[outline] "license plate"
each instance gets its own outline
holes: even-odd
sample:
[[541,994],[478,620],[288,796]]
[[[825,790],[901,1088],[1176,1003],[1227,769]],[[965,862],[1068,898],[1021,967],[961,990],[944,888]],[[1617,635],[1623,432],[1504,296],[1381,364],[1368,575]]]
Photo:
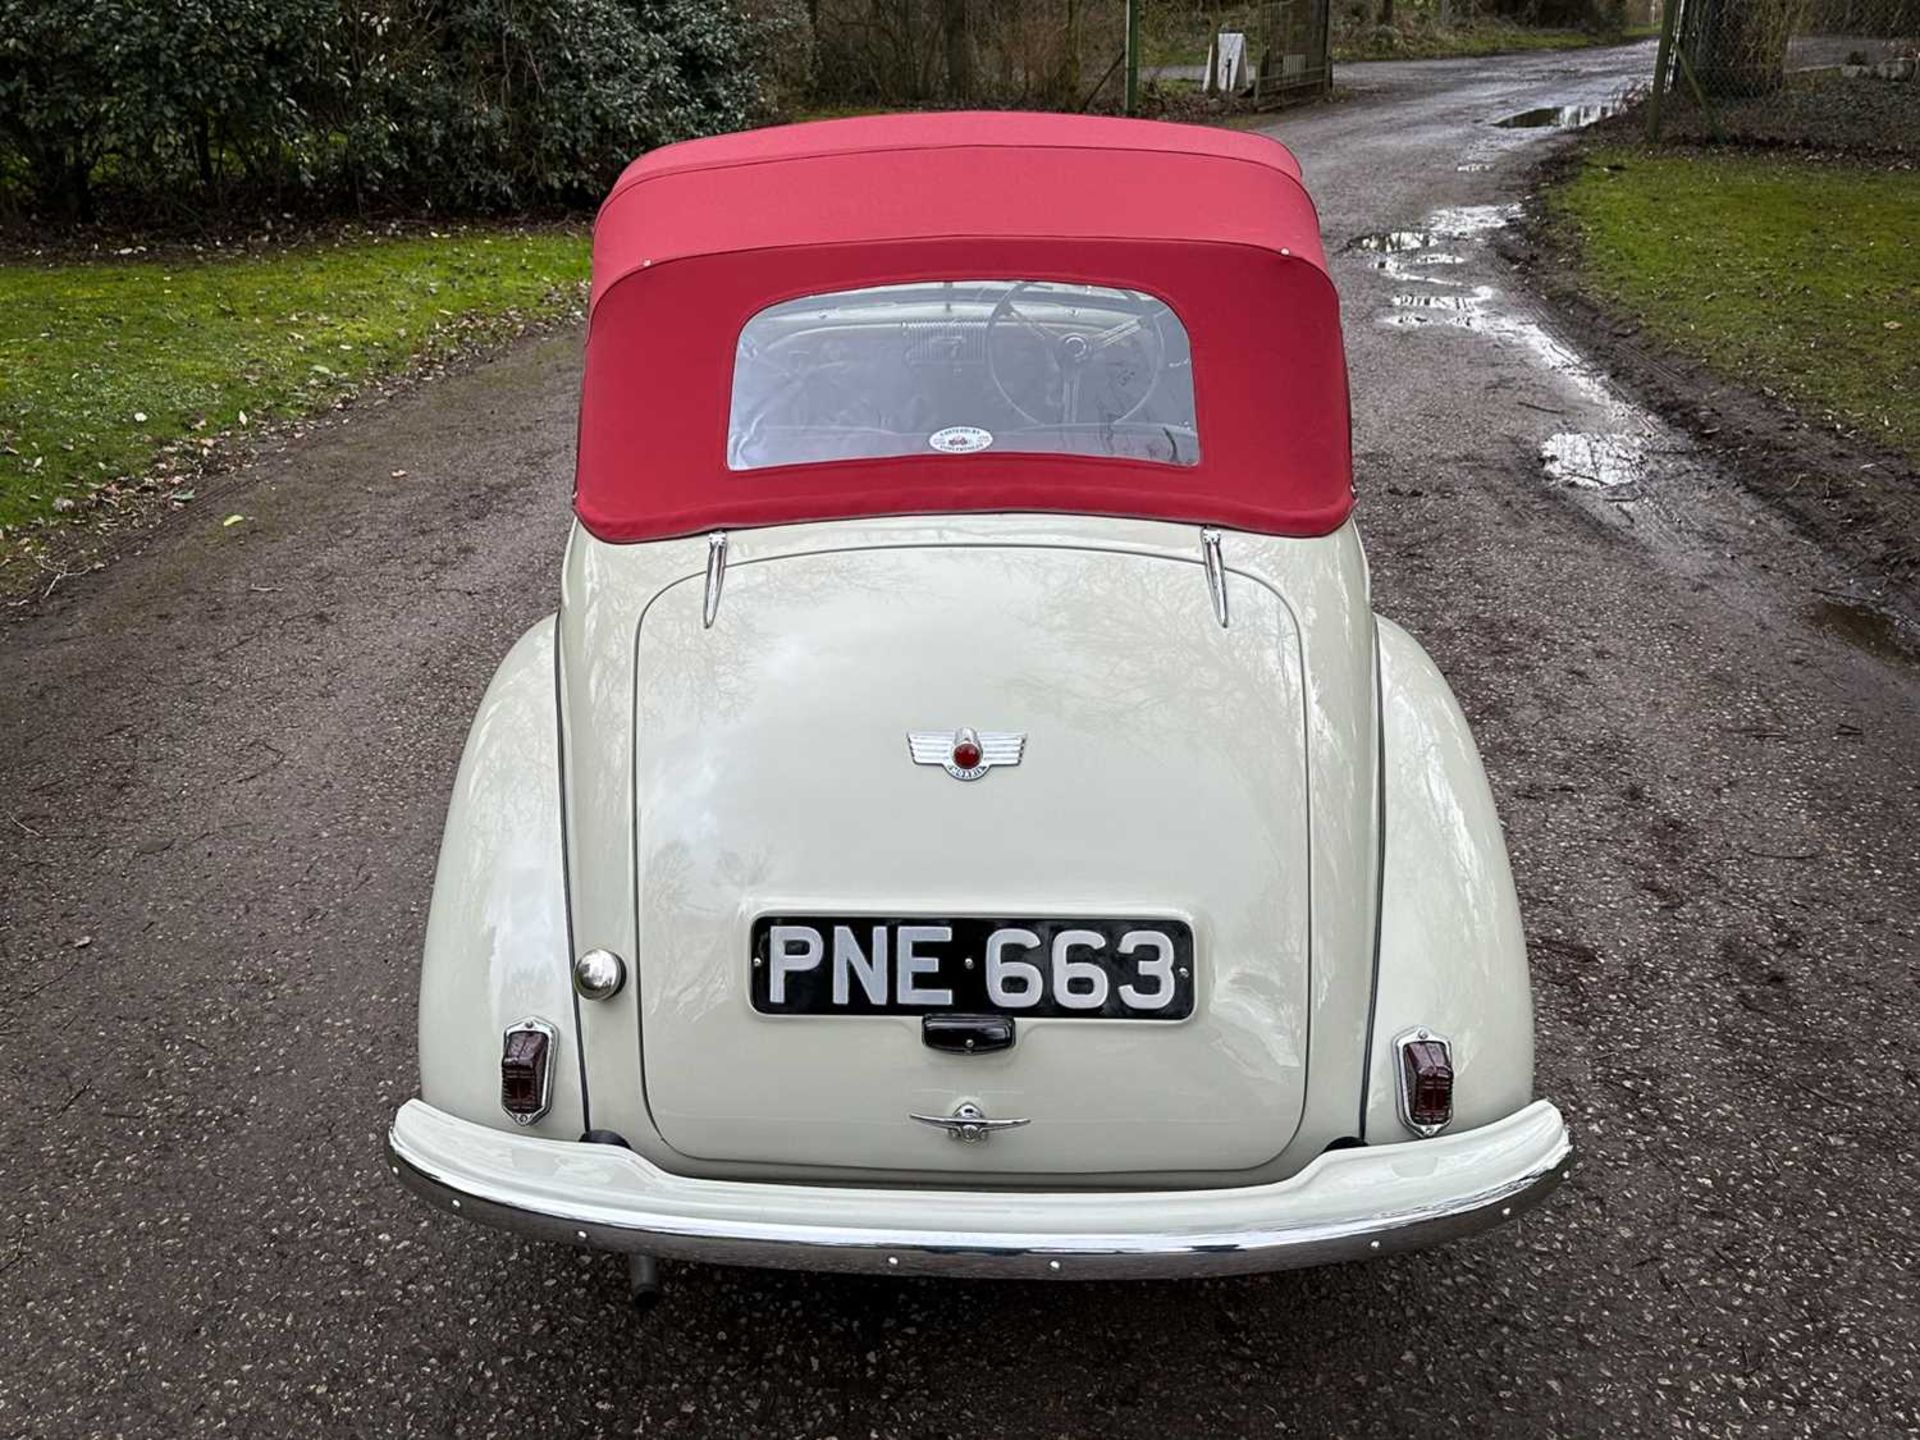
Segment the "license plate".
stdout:
[[1179,1020],[1192,1014],[1194,991],[1193,941],[1189,924],[1165,919],[882,918],[811,916],[759,916],[751,931],[750,995],[754,1009],[767,1014],[915,1015],[948,1011],[1064,1018]]

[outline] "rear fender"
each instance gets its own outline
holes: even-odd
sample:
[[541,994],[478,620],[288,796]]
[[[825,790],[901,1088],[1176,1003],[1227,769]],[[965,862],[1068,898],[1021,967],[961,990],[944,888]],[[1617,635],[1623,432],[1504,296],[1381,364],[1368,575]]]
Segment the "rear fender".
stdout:
[[1483,767],[1460,706],[1430,658],[1404,630],[1385,619],[1378,621],[1384,820],[1381,904],[1364,1137],[1369,1144],[1397,1143],[1413,1135],[1398,1116],[1395,1038],[1423,1026],[1451,1042],[1455,1074],[1453,1131],[1470,1129],[1510,1115],[1533,1099],[1533,1025],[1525,942],[1503,834]]
[[[561,821],[554,616],[546,617],[522,636],[501,663],[484,695],[466,741],[443,833],[422,962],[419,1025],[421,1096],[429,1105],[483,1125],[551,1138],[576,1139],[585,1129],[573,999]],[[551,1110],[532,1125],[518,1127],[500,1106],[500,1056],[503,1031],[529,1016],[542,1019],[556,1029]]]

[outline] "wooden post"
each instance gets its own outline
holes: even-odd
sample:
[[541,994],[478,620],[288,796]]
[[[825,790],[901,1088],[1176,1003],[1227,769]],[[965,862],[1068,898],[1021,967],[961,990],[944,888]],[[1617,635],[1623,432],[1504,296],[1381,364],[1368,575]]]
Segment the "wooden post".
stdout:
[[1130,116],[1138,114],[1139,105],[1140,33],[1140,0],[1126,0],[1125,61],[1125,82],[1124,105],[1125,113]]
[[942,0],[942,21],[946,77],[946,99],[970,104],[975,98],[975,64],[968,6],[968,0]]
[[1666,0],[1663,6],[1662,27],[1656,57],[1654,77],[1648,104],[1648,141],[1657,142],[1660,134],[1662,105],[1671,72],[1672,52],[1678,15],[1684,0]]

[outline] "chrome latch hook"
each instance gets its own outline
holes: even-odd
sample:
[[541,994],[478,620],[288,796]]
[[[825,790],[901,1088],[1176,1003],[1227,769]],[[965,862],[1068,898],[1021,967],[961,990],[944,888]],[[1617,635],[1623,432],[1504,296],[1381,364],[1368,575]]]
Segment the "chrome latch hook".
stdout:
[[950,1138],[963,1143],[978,1143],[986,1141],[997,1131],[1025,1126],[1032,1122],[1026,1118],[990,1119],[979,1105],[972,1102],[964,1102],[958,1105],[951,1116],[934,1116],[910,1113],[909,1118],[920,1123],[947,1130]]

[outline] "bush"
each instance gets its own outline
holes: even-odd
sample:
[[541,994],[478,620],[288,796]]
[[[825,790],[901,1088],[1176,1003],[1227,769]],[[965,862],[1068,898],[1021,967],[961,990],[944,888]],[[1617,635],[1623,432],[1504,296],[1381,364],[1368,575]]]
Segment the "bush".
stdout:
[[[340,174],[356,199],[402,199],[470,210],[596,198],[619,168],[644,148],[744,124],[752,104],[735,18],[724,6],[684,3],[643,5],[627,0],[554,0],[531,6],[511,0],[467,0],[439,13],[393,14],[404,23],[372,25],[342,9],[335,48],[345,70],[336,124],[341,137]],[[400,0],[391,11],[433,12],[432,4]]]
[[89,219],[98,193],[141,207],[408,205],[472,211],[591,200],[631,156],[656,144],[747,124],[759,97],[748,29],[736,4],[697,0],[360,0],[0,0],[0,176],[18,176],[29,204],[50,219]]
[[774,120],[801,110],[813,99],[817,61],[815,30],[812,15],[816,0],[735,0],[745,26],[746,61],[757,78],[756,122]]

